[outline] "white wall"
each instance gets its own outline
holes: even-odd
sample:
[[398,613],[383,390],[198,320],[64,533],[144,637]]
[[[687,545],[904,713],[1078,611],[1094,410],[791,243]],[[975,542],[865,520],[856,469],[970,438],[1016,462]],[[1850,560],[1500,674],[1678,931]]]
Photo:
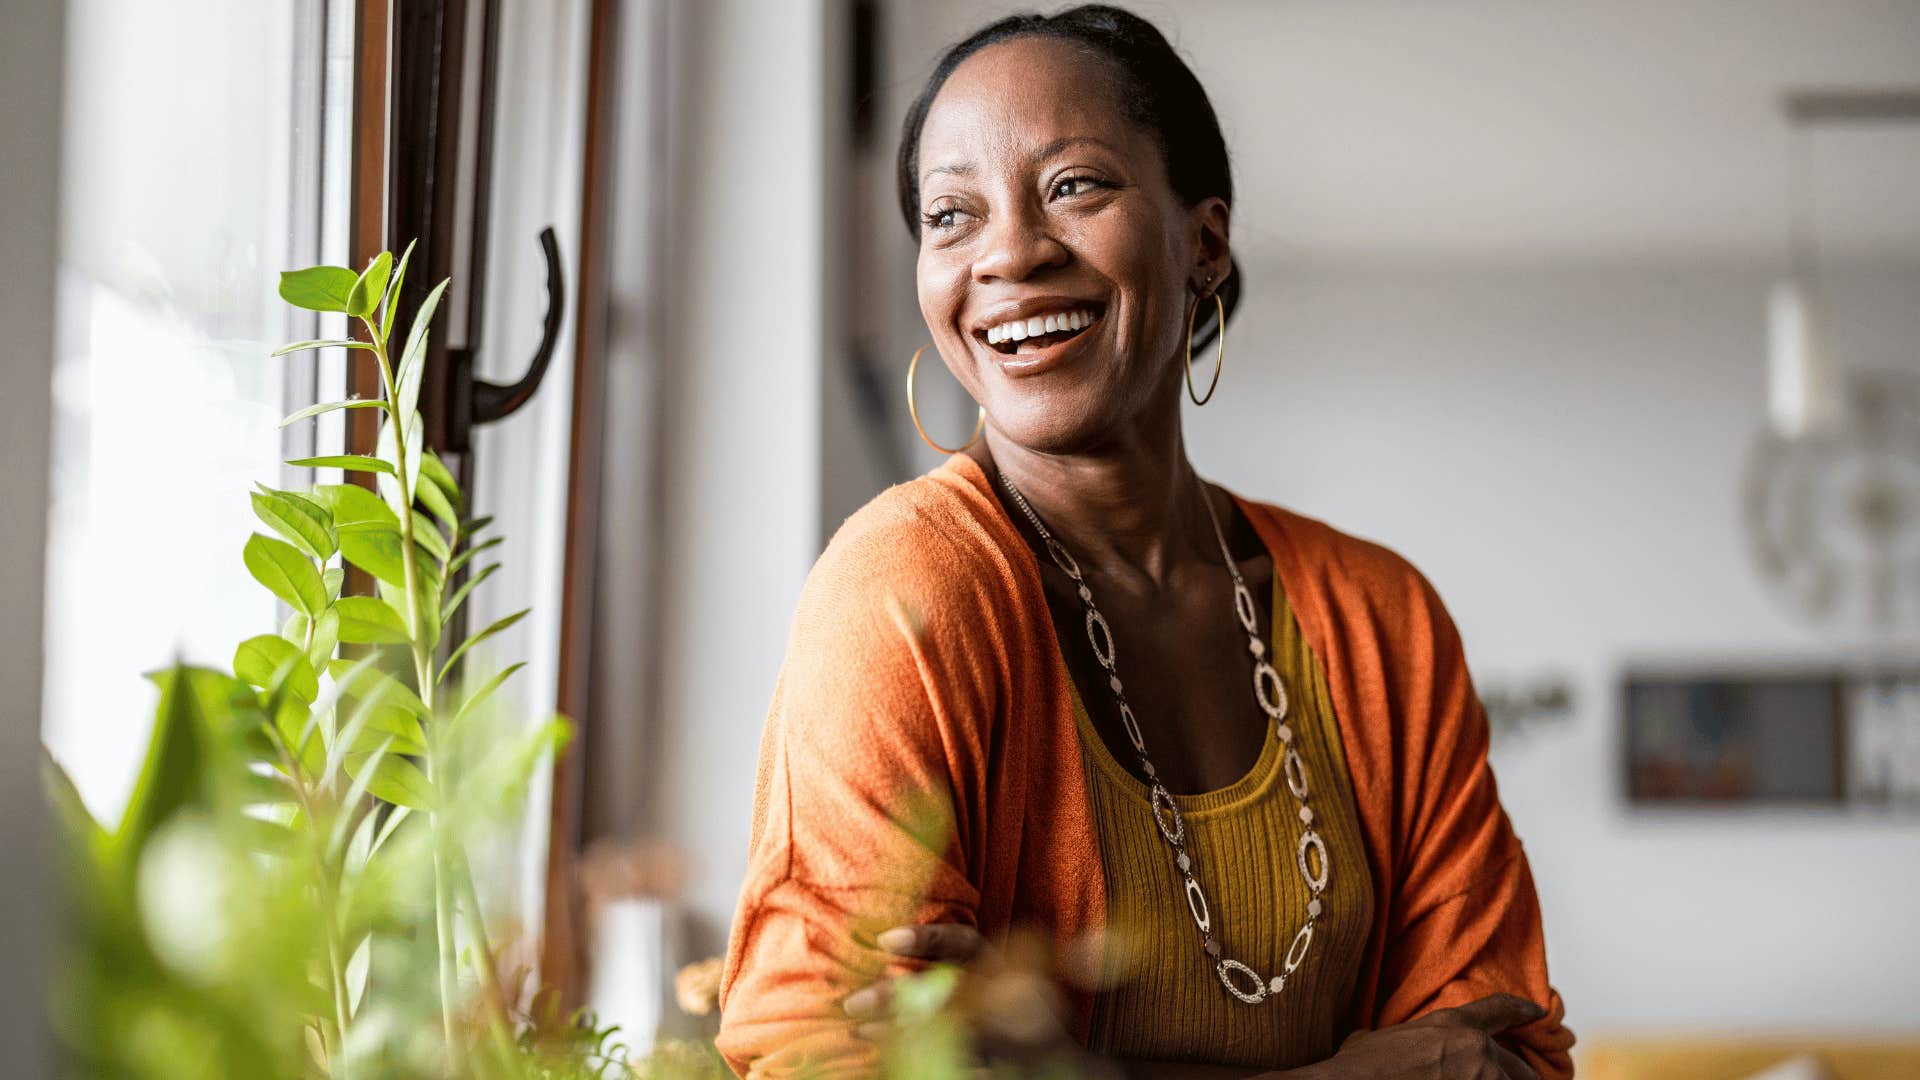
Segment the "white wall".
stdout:
[[[1748,561],[1739,508],[1742,456],[1764,413],[1764,272],[1733,267],[1622,266],[1290,268],[1254,259],[1217,399],[1187,413],[1189,444],[1201,470],[1244,493],[1277,501],[1399,549],[1435,581],[1459,624],[1480,680],[1566,671],[1578,695],[1572,722],[1509,740],[1494,752],[1504,799],[1527,845],[1545,906],[1551,967],[1576,1031],[1920,1027],[1920,936],[1912,932],[1913,897],[1920,892],[1920,817],[1846,813],[1654,813],[1627,810],[1619,787],[1617,679],[1625,663],[1853,656],[1845,641],[1792,623],[1771,600]],[[1833,285],[1835,351],[1860,366],[1920,371],[1920,266],[1853,272]]]
[[674,86],[670,254],[663,298],[664,350],[659,391],[661,485],[657,677],[644,722],[652,740],[634,782],[649,784],[647,831],[687,852],[693,863],[687,900],[697,921],[691,949],[721,947],[745,865],[758,739],[802,580],[819,550],[823,269],[823,8],[821,0],[776,4],[739,0],[704,0],[674,7],[669,83]]
[[50,435],[50,386],[53,352],[62,45],[60,4],[10,5],[0,43],[0,115],[0,250],[8,253],[0,277],[0,326],[7,327],[7,341],[0,349],[0,375],[7,387],[0,403],[0,504],[14,509],[0,518],[0,610],[7,613],[6,647],[0,653],[0,821],[0,953],[8,958],[8,977],[0,983],[0,1043],[19,1075],[45,1075],[50,1066],[45,1023],[50,912],[47,829],[40,778],[40,738],[43,584]]

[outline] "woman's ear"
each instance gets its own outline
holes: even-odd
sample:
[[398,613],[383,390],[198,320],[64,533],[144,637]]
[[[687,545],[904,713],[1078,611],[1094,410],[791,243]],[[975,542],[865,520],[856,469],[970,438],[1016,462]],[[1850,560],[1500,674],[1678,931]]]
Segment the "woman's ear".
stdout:
[[1220,197],[1208,197],[1190,209],[1190,219],[1196,238],[1190,284],[1197,295],[1206,296],[1217,290],[1231,271],[1230,229],[1231,207]]

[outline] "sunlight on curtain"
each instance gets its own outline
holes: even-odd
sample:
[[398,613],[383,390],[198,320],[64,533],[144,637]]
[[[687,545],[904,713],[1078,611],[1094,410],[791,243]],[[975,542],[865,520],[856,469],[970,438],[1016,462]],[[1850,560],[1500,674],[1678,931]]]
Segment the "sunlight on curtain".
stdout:
[[165,5],[79,0],[69,5],[52,485],[49,527],[44,738],[97,816],[118,817],[143,750],[156,692],[140,675],[179,658],[225,668],[237,641],[279,625],[275,600],[244,573],[239,552],[255,525],[246,493],[254,481],[279,486],[289,372],[313,379],[313,368],[267,357],[277,344],[320,328],[298,320],[276,297],[277,271],[317,260],[321,233],[324,63],[327,38],[324,0],[179,0]]

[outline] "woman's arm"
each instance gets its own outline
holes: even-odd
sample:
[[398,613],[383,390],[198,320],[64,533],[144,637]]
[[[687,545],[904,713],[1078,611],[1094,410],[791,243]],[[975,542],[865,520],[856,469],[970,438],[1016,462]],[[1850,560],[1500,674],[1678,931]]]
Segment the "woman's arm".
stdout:
[[[1509,1029],[1542,1020],[1547,1011],[1533,1002],[1508,994],[1494,994],[1457,1007],[1434,1010],[1408,1022],[1351,1035],[1331,1059],[1301,1068],[1279,1071],[1146,1059],[1099,1060],[1066,1039],[1063,1026],[1052,1025],[1053,1038],[1064,1045],[1055,1047],[1051,1055],[1081,1058],[1080,1074],[1094,1077],[1118,1075],[1133,1080],[1491,1080],[1540,1080],[1537,1071],[1494,1038]],[[971,926],[933,923],[895,927],[878,935],[878,944],[890,954],[909,960],[991,970],[1001,967],[984,938]],[[887,1036],[892,977],[876,980],[845,999],[844,1010],[857,1021],[863,1038],[877,1041]],[[1028,1055],[1048,1056],[1048,1047],[1024,1047]]]
[[871,1075],[877,1062],[871,1045],[855,1038],[840,999],[883,973],[890,958],[874,940],[884,928],[906,921],[973,922],[980,895],[966,873],[966,850],[949,792],[955,775],[973,767],[943,724],[947,710],[979,711],[965,696],[977,680],[947,667],[964,651],[941,639],[942,626],[914,616],[932,603],[888,588],[841,546],[822,557],[803,594],[762,741],[748,873],[736,914],[722,978],[719,1049],[740,1074]]
[[1403,854],[1391,877],[1391,898],[1372,1016],[1360,1018],[1360,1024],[1385,1028],[1494,995],[1516,994],[1544,1006],[1537,1014],[1498,1032],[1507,1048],[1532,1071],[1555,1080],[1570,1076],[1572,1033],[1563,1025],[1564,1005],[1548,981],[1542,915],[1526,855],[1500,801],[1488,758],[1489,726],[1470,677],[1462,641],[1436,590],[1409,566],[1405,594],[1387,623],[1401,639],[1382,651],[1392,656],[1384,679],[1403,713],[1396,718],[1393,777],[1397,804],[1395,828]]

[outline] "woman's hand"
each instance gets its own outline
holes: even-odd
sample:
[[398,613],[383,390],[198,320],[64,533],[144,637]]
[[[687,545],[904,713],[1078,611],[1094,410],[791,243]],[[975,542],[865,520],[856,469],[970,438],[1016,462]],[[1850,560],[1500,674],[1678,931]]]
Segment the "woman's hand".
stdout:
[[[946,1006],[967,1030],[973,1053],[983,1060],[1066,1067],[1071,1074],[1098,1077],[1111,1074],[1111,1066],[1088,1057],[1068,1033],[1061,1020],[1065,1003],[1048,973],[1048,951],[1039,939],[1018,936],[1001,948],[990,944],[972,927],[962,924],[927,924],[894,928],[877,935],[876,942],[886,952],[903,959],[963,967],[964,975]],[[862,1039],[882,1041],[894,1033],[893,1002],[898,976],[884,976],[844,998],[842,1008],[856,1023],[855,1034]]]
[[[877,935],[875,943],[893,956],[965,967],[971,964],[987,950],[985,939],[972,927],[962,924],[929,924],[892,928]],[[865,1039],[879,1039],[889,1032],[894,981],[900,976],[887,975],[847,996],[841,1004],[846,1015],[857,1022],[855,1033]]]
[[1348,1077],[1387,1080],[1539,1080],[1534,1070],[1515,1054],[1494,1041],[1496,1033],[1539,1019],[1546,1013],[1538,1004],[1510,994],[1494,994],[1455,1008],[1439,1010],[1403,1024],[1352,1034],[1333,1058],[1301,1073],[1316,1080],[1343,1080]]

